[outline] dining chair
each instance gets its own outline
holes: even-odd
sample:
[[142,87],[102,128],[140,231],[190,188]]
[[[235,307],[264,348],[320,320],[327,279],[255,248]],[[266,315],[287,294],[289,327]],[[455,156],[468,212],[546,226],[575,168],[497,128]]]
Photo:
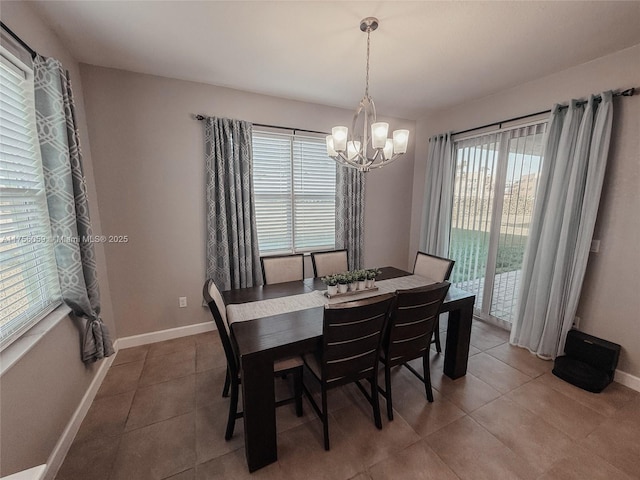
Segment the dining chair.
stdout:
[[314,277],[321,277],[331,275],[348,271],[348,258],[346,249],[336,250],[320,252],[312,252],[311,255],[313,267]]
[[[386,400],[388,419],[393,420],[391,380],[391,368],[398,365],[403,365],[424,383],[426,395],[429,402],[433,402],[433,396],[430,377],[429,358],[429,349],[441,306],[450,286],[450,282],[442,282],[422,287],[397,291],[383,338],[380,359],[384,366],[385,376],[385,389],[378,388]],[[423,360],[423,368],[424,376],[421,376],[408,362],[421,356]]]
[[[213,280],[209,279],[205,283],[203,289],[203,296],[212,314],[220,337],[227,362],[227,372],[222,396],[227,397],[231,393],[227,424],[225,436],[225,440],[230,440],[233,435],[236,419],[243,417],[243,413],[237,410],[238,405],[239,387],[241,380],[239,360],[231,339],[229,325],[227,321],[225,304],[221,295]],[[281,377],[292,373],[294,388],[294,396],[277,402],[275,407],[295,402],[296,414],[299,417],[303,415],[302,402],[303,387],[302,386],[303,364],[301,357],[292,357],[274,361],[274,374]]]
[[[433,280],[437,282],[441,282],[449,280],[455,262],[454,260],[425,253],[418,250],[415,261],[413,273]],[[439,318],[436,322],[432,343],[435,343],[437,352],[442,353],[439,329]]]
[[[303,356],[305,365],[320,385],[322,407],[320,408],[305,385],[303,385],[306,395],[323,424],[324,446],[325,450],[330,450],[327,402],[327,391],[332,388],[354,382],[362,392],[372,406],[375,424],[378,429],[382,428],[379,406],[378,389],[378,359],[380,351],[381,337],[394,296],[393,294],[386,294],[362,300],[326,305],[324,311],[322,345],[320,350]],[[359,381],[366,378],[371,384],[371,394],[367,392]]]
[[274,284],[304,279],[304,258],[303,254],[287,254],[289,255],[265,256],[260,258],[263,276],[265,284]]

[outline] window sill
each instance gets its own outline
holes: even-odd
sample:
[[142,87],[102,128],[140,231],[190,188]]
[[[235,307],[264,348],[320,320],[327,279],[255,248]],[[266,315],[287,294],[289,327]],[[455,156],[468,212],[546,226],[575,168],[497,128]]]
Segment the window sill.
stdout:
[[63,303],[39,322],[26,332],[18,339],[5,348],[0,354],[0,376],[4,375],[7,371],[29,352],[40,340],[64,318],[68,316],[71,310],[67,305]]

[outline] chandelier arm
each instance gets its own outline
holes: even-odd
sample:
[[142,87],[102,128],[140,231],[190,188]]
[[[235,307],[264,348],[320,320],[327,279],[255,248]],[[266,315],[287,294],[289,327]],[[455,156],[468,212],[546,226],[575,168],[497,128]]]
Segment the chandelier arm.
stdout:
[[339,164],[341,165],[345,165],[345,160],[342,155],[343,154],[338,153],[338,155],[329,157],[331,158]]
[[386,160],[375,165],[371,166],[371,169],[381,168],[388,165],[396,160],[402,156],[404,154],[395,154],[388,160]]
[[346,162],[348,163],[344,166],[349,166],[349,167],[357,169],[362,171],[363,170],[367,167],[366,165],[352,161],[347,159]]
[[359,169],[361,165],[358,163],[354,162],[345,156],[343,152],[338,152],[337,156],[330,157],[342,165],[345,166],[353,168],[357,168]]

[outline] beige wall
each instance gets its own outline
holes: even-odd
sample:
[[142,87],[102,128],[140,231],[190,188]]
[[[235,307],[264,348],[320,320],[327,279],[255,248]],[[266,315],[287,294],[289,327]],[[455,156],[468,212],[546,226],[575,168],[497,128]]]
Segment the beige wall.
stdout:
[[[614,125],[609,159],[594,238],[601,240],[600,253],[591,253],[578,312],[581,319],[581,330],[621,344],[623,349],[618,369],[640,378],[640,331],[638,327],[640,266],[640,252],[638,245],[640,228],[640,94],[630,98],[616,99],[614,105]],[[640,87],[640,44],[622,51],[474,102],[466,103],[450,109],[434,112],[417,122],[417,138],[414,177],[410,249],[410,259],[418,247],[422,218],[422,202],[428,143],[428,136],[448,131],[458,131],[509,118],[549,109],[554,103],[587,96],[592,93],[610,89]]]
[[[205,218],[203,125],[191,117],[199,113],[310,130],[327,131],[338,122],[351,122],[352,111],[265,96],[214,86],[86,65],[81,65],[81,73],[84,87],[96,182],[105,234],[129,235],[129,244],[106,245],[110,284],[119,336],[123,337],[209,321],[211,316],[201,305],[201,291],[205,276]],[[365,263],[370,266],[393,265],[406,268],[413,168],[413,150],[404,159],[381,171],[370,172],[367,179],[365,225]],[[394,128],[405,127],[415,132],[415,122],[389,119]],[[187,296],[188,308],[178,308],[179,296]]]
[[[0,378],[0,477],[47,462],[48,458],[94,377],[99,363],[86,367],[80,360],[80,331],[70,318],[65,318],[58,324],[16,364]],[[82,84],[77,63],[49,28],[34,13],[26,2],[8,2],[2,1],[2,21],[40,54],[58,58],[70,72],[76,105],[92,221],[96,234],[101,234],[100,219],[97,203],[82,91]],[[106,269],[104,250],[101,245],[97,245],[98,275],[101,287],[102,307],[102,317],[115,337],[116,334]]]

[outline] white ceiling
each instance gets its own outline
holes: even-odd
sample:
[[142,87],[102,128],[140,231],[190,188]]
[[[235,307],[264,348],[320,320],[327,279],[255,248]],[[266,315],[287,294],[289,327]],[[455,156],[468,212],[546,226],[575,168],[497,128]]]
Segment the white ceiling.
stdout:
[[371,35],[371,68],[370,91],[380,113],[415,119],[429,110],[446,107],[491,94],[640,43],[640,1],[511,2],[337,1],[36,1],[33,6],[80,62],[144,73],[189,80],[328,105],[355,108],[364,91],[366,35],[359,30],[360,20],[368,15],[380,18],[380,28]]

